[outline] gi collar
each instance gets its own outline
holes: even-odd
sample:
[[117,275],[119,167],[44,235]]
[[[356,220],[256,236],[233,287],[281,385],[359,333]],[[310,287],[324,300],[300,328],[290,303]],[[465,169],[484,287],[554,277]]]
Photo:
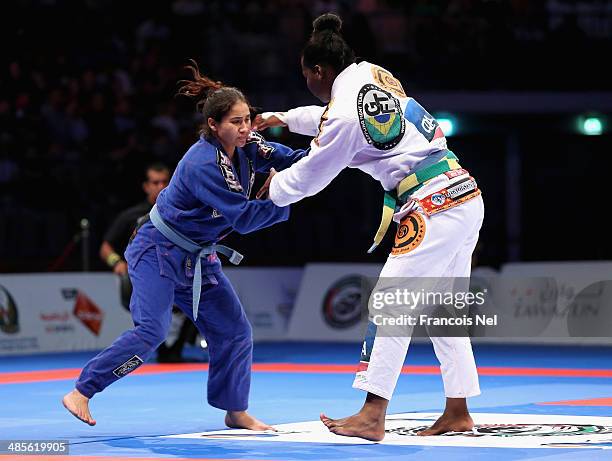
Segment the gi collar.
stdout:
[[332,85],[331,94],[331,99],[335,99],[334,98],[336,94],[341,88],[344,82],[348,80],[353,72],[357,70],[357,64],[353,63],[346,68],[340,73],[336,77]]
[[[202,135],[200,135],[200,139],[210,144],[221,151],[224,155],[229,157],[229,155],[224,149],[222,145],[219,140],[215,137],[207,138]],[[243,148],[237,146],[235,152],[238,153],[238,152],[242,153],[244,152]]]

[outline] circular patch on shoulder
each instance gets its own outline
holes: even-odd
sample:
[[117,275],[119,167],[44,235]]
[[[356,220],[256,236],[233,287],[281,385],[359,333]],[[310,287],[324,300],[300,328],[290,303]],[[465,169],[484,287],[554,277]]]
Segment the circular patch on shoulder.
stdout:
[[400,105],[399,100],[390,93],[373,84],[366,84],[360,89],[357,100],[357,109],[361,129],[368,143],[379,149],[386,150],[393,148],[399,143],[403,136],[405,131],[405,120]]
[[412,212],[405,217],[400,223],[397,230],[395,238],[395,242],[391,252],[394,255],[400,255],[408,253],[418,247],[424,239],[426,228],[425,221],[422,215],[417,212]]
[[384,69],[380,67],[376,66],[372,66],[372,74],[374,79],[380,86],[389,91],[400,97],[405,98],[407,97],[405,92],[401,84],[391,73]]

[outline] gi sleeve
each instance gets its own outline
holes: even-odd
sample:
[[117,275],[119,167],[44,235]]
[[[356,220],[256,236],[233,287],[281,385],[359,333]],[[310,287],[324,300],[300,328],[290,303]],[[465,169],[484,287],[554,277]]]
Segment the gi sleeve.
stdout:
[[233,229],[242,234],[249,233],[272,225],[279,222],[286,221],[289,217],[289,207],[278,207],[270,200],[249,200],[244,194],[239,182],[233,175],[231,169],[218,157],[216,163],[208,162],[202,165],[191,164],[191,190],[197,199],[217,210],[228,220]]
[[347,119],[336,117],[325,121],[317,138],[312,141],[309,155],[301,159],[289,168],[279,172],[272,178],[269,191],[270,199],[279,206],[285,206],[317,193],[323,189],[347,166],[362,147],[363,136],[356,120]]
[[316,136],[318,131],[321,118],[326,107],[318,106],[305,106],[292,109],[288,111],[284,114],[288,128],[291,132],[309,136]]
[[253,162],[255,171],[262,173],[267,173],[272,168],[279,170],[285,169],[300,159],[308,154],[308,150],[299,149],[295,150],[282,144],[266,141],[260,133],[256,132],[251,132],[244,150]]

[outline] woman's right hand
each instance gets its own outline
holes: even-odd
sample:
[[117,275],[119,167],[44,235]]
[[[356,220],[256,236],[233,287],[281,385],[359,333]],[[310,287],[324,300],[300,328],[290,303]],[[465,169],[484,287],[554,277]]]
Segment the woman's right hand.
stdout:
[[269,175],[264,184],[257,193],[256,196],[257,199],[268,199],[269,197],[269,189],[271,181],[273,177],[277,172],[274,168],[271,168],[270,171]]
[[284,127],[288,125],[281,120],[278,115],[283,116],[283,113],[265,112],[256,116],[252,124],[252,129],[256,131],[260,131],[268,128],[275,127]]

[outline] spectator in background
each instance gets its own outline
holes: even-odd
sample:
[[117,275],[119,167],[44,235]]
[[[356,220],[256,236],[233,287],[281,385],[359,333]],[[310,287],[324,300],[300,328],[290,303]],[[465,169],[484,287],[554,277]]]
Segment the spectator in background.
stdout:
[[[132,292],[132,287],[128,274],[126,261],[121,256],[127,247],[130,238],[139,218],[147,214],[154,204],[160,191],[168,185],[170,177],[170,170],[164,163],[152,163],[145,169],[146,178],[142,186],[146,196],[146,200],[120,213],[105,233],[100,249],[100,258],[112,269],[114,273],[121,277],[121,300],[124,307],[129,310],[130,299]],[[174,308],[172,316],[172,325],[167,339],[159,347],[157,351],[157,361],[165,363],[182,361],[182,351],[186,340],[193,342],[197,334],[195,327],[191,321],[178,309]]]
[[122,276],[127,274],[127,264],[121,255],[123,254],[139,217],[146,215],[150,210],[155,202],[160,191],[169,184],[170,172],[168,167],[161,163],[155,163],[150,165],[146,169],[146,178],[142,186],[146,196],[146,200],[136,205],[121,212],[105,233],[102,244],[100,248],[100,257],[116,274]]

